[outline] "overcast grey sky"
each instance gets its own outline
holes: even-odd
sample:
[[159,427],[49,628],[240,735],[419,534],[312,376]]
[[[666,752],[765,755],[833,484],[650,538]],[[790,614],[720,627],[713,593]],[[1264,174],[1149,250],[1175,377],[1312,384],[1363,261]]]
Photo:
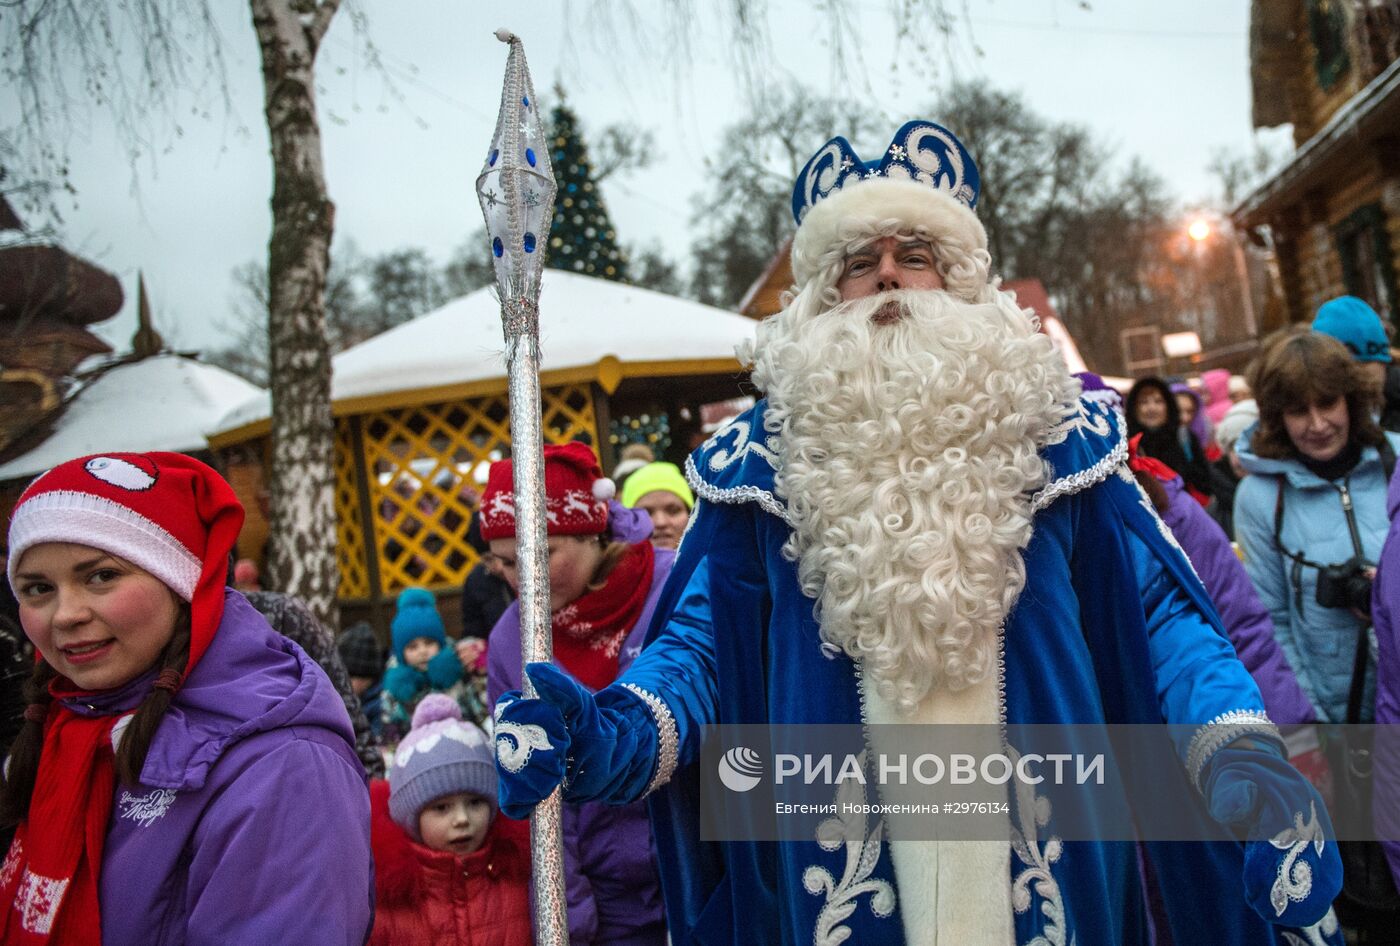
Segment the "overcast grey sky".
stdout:
[[[653,131],[658,154],[652,168],[606,183],[603,194],[621,239],[629,245],[657,241],[678,260],[687,248],[691,196],[708,186],[706,160],[714,156],[723,127],[743,110],[719,28],[697,23],[693,57],[682,71],[640,58],[632,46],[594,33],[568,36],[558,2],[487,4],[462,0],[360,0],[402,102],[359,59],[350,19],[341,13],[328,35],[318,67],[325,158],[338,242],[350,238],[366,253],[422,245],[441,263],[481,221],[472,186],[494,126],[506,51],[491,30],[506,25],[522,37],[539,92],[562,80],[586,129],[626,120]],[[1136,153],[1165,178],[1185,204],[1211,198],[1214,186],[1205,168],[1214,148],[1249,148],[1248,0],[1191,0],[1167,5],[1135,0],[1094,0],[1089,12],[1070,0],[983,0],[971,3],[970,35],[935,72],[906,43],[897,59],[881,0],[853,0],[852,11],[866,23],[859,51],[867,67],[861,85],[835,80],[821,32],[799,0],[772,0],[773,69],[824,93],[851,92],[888,119],[889,133],[936,94],[936,83],[955,75],[980,77],[1002,88],[1022,91],[1034,109],[1054,119],[1085,123],[1117,150],[1120,161]],[[96,119],[71,144],[79,206],[67,215],[67,245],[118,274],[129,296],[123,312],[98,330],[121,351],[134,331],[136,271],[144,271],[158,327],[182,347],[216,346],[226,340],[219,326],[231,321],[232,267],[266,257],[271,181],[257,48],[245,3],[219,0],[235,115],[187,122],[182,138],[158,141],[160,154],[140,164],[139,193],[132,193],[130,168],[108,124]],[[854,143],[861,153],[878,151],[887,140]],[[1264,133],[1272,144],[1289,140],[1285,130]]]

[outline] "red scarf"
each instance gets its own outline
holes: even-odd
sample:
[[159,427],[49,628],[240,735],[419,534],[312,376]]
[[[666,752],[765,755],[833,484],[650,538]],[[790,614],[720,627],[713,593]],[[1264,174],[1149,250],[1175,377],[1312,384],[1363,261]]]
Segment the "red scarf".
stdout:
[[[0,872],[0,904],[10,905],[3,920],[3,945],[51,944],[93,945],[101,942],[98,878],[115,785],[115,771],[111,732],[118,716],[82,717],[55,701],[49,709],[41,757],[27,819],[21,823]],[[62,677],[50,688],[55,697],[72,695],[59,689]],[[31,846],[29,838],[42,839]]]
[[1129,466],[1132,471],[1146,473],[1163,482],[1169,482],[1177,478],[1179,474],[1164,463],[1157,459],[1139,452],[1139,446],[1143,435],[1139,434],[1129,439]]
[[[1140,452],[1140,443],[1144,435],[1140,433],[1129,439],[1129,468],[1135,472],[1144,472],[1163,482],[1169,482],[1179,477],[1179,473],[1163,462]],[[1182,479],[1188,494],[1204,507],[1209,505],[1210,498]]]
[[606,578],[603,587],[585,594],[554,613],[551,619],[554,656],[576,679],[595,690],[605,687],[617,678],[622,643],[634,628],[644,608],[653,580],[654,549],[648,540],[630,547]]

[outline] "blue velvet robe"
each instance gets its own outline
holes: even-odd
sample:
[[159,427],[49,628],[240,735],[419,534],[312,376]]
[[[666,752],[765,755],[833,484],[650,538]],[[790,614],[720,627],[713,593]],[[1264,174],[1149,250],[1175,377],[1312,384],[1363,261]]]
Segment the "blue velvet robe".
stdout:
[[[697,759],[704,724],[864,723],[858,665],[821,647],[811,599],[800,594],[794,565],[780,555],[790,531],[782,502],[772,492],[778,442],[763,427],[763,401],[701,446],[687,464],[687,475],[700,500],[642,654],[621,680],[660,696],[675,718],[678,763],[668,783],[648,796],[673,943],[682,944],[815,943],[903,944],[904,936],[888,843],[874,815],[863,828],[864,846],[825,850],[816,842],[701,842]],[[1232,712],[1263,719],[1263,703],[1252,680],[1237,659],[1201,584],[1129,473],[1120,414],[1086,398],[1044,455],[1053,473],[1035,500],[1035,530],[1025,555],[1027,584],[1005,626],[1001,655],[1006,723],[1207,723]],[[1055,838],[1054,806],[1048,825],[1012,818],[1025,833],[1011,856],[1012,883],[1029,894],[1014,920],[1017,943],[1038,946],[1133,946],[1149,942],[1138,847],[1129,842],[1063,842]],[[1254,913],[1242,899],[1242,845],[1225,835],[1198,805],[1202,835],[1220,841],[1143,844],[1143,852],[1171,934],[1157,943],[1228,945],[1341,943],[1336,929],[1293,931],[1294,941]],[[1154,785],[1126,786],[1132,798],[1163,790],[1199,795],[1183,769],[1154,774]]]

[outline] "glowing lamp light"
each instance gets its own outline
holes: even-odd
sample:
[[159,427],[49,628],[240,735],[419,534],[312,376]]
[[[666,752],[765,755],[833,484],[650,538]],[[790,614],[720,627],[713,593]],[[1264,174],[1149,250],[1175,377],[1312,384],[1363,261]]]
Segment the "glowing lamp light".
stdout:
[[1211,225],[1207,220],[1198,218],[1190,223],[1187,229],[1188,236],[1194,241],[1199,242],[1203,241],[1209,237],[1211,233]]
[[1191,331],[1163,334],[1160,340],[1165,355],[1170,358],[1182,358],[1200,354],[1202,350],[1202,346],[1198,333]]

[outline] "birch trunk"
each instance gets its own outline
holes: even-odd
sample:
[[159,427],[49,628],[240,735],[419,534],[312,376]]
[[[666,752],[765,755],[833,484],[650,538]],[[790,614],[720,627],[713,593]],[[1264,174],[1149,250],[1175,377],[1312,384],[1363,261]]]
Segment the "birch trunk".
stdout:
[[302,597],[321,620],[336,628],[336,525],[333,496],[333,423],[330,408],[330,353],[326,334],[324,296],[335,208],[327,195],[315,98],[314,65],[319,45],[341,0],[249,0],[260,48],[265,91],[265,109],[274,173],[268,267],[269,298],[268,321],[272,423],[270,571],[277,589]]

